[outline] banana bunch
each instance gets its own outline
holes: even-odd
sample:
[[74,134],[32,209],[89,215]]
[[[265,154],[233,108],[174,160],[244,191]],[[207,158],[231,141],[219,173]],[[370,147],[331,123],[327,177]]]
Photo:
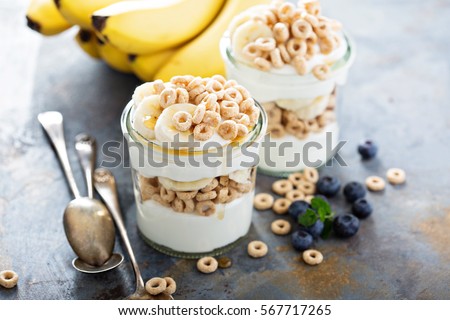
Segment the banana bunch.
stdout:
[[248,8],[260,4],[268,3],[268,0],[70,0],[31,0],[26,16],[28,27],[44,35],[55,35],[75,26],[79,28],[75,38],[81,49],[94,58],[102,59],[113,69],[126,73],[133,73],[143,81],[150,81],[157,78],[167,81],[173,76],[179,74],[190,74],[205,77],[217,74],[224,74],[224,67],[219,50],[219,40],[234,17]]

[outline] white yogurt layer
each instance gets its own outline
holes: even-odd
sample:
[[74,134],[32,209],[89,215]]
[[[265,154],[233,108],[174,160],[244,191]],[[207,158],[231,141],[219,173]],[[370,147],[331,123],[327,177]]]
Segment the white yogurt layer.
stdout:
[[194,253],[198,253],[209,252],[227,245],[247,234],[251,223],[253,200],[254,193],[250,192],[226,204],[216,205],[216,212],[214,215],[207,217],[190,214],[177,213],[170,208],[164,207],[152,200],[148,200],[142,203],[137,200],[137,223],[140,231],[145,237],[158,244],[179,252]]
[[[327,154],[327,143],[326,139],[327,133],[331,134],[331,141],[327,142],[331,145],[331,150],[339,143],[339,130],[337,122],[333,122],[325,127],[322,132],[309,134],[306,139],[300,140],[294,136],[288,134],[280,138],[271,138],[271,142],[275,142],[276,145],[269,150],[260,149],[260,160],[259,168],[269,172],[297,172],[311,166],[312,165],[307,166],[304,161],[306,160],[311,163],[318,161],[318,166],[324,165],[326,161],[330,159],[334,154]],[[312,142],[319,144],[323,148],[309,147],[307,153],[304,153],[304,149],[307,144]],[[287,165],[291,162],[295,160],[299,153],[300,155],[300,162],[295,166]],[[280,147],[284,143],[291,143],[288,147],[284,148]],[[266,157],[265,153],[270,153],[270,158]],[[275,164],[275,166],[271,166],[269,160]]]

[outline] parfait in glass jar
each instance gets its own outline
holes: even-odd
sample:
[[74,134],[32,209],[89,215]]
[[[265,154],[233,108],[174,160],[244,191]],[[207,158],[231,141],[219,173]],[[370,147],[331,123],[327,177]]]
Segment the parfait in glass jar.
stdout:
[[295,5],[289,2],[274,1],[269,5],[261,5],[250,8],[234,18],[221,41],[221,51],[226,67],[228,77],[235,79],[249,90],[254,97],[263,105],[268,115],[268,132],[275,146],[268,144],[273,150],[263,146],[259,168],[265,173],[277,176],[285,176],[292,172],[302,170],[306,167],[318,167],[325,164],[333,155],[338,142],[339,129],[336,113],[336,87],[345,83],[348,71],[355,57],[355,47],[347,33],[343,31],[341,23],[322,15],[320,3],[316,0],[301,0]]

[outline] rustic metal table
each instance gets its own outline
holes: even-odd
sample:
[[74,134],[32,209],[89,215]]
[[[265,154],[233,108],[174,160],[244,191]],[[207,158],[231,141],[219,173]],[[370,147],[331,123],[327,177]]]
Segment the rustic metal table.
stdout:
[[[159,253],[146,245],[137,233],[130,170],[121,166],[112,170],[117,179],[127,227],[145,278],[163,274],[173,276],[179,284],[175,299],[326,299],[330,298],[359,299],[450,299],[450,149],[448,145],[450,136],[450,44],[448,33],[450,2],[445,0],[369,1],[344,0],[337,2],[329,0],[323,2],[326,11],[342,21],[358,43],[357,59],[351,71],[348,83],[342,90],[342,138],[348,142],[340,154],[348,162],[348,167],[333,165],[323,169],[321,173],[338,176],[343,182],[362,179],[371,174],[384,175],[389,167],[403,167],[408,175],[407,184],[398,187],[388,186],[384,192],[368,194],[375,207],[374,215],[363,222],[358,235],[349,240],[330,239],[316,244],[326,258],[318,267],[308,267],[299,261],[299,255],[291,248],[288,237],[275,237],[268,228],[275,215],[269,212],[255,212],[250,233],[228,256],[233,259],[233,266],[210,275],[203,275],[196,271],[195,261],[172,258]],[[83,181],[72,143],[75,135],[81,132],[93,133],[100,145],[111,140],[122,140],[118,117],[138,82],[133,76],[120,74],[89,58],[77,48],[71,31],[53,38],[43,38],[24,27],[24,3],[0,0],[0,58],[0,269],[13,268],[20,276],[19,285],[13,289],[0,289],[0,299],[118,299],[132,292],[133,284],[132,269],[128,261],[115,270],[97,276],[77,273],[70,265],[74,255],[66,240],[62,226],[62,212],[70,198],[60,167],[36,119],[38,112],[58,109],[65,117],[66,138],[73,167],[80,187]],[[357,142],[366,137],[374,138],[381,146],[378,159],[363,163],[356,152]],[[253,260],[247,256],[245,248],[249,239],[260,239],[269,244],[270,252],[265,259]],[[259,175],[257,182],[259,191],[268,190],[273,179]],[[338,213],[349,211],[348,206],[340,196],[332,203]],[[119,241],[116,250],[122,250]]]

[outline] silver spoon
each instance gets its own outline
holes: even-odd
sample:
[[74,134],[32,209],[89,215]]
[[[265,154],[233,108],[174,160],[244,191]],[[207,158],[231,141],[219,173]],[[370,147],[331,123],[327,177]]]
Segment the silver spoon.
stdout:
[[65,210],[63,218],[63,223],[66,236],[74,252],[85,262],[94,267],[104,265],[111,256],[114,245],[115,237],[115,231],[114,224],[107,209],[100,201],[81,196],[76,184],[68,158],[64,136],[63,127],[63,118],[60,112],[51,111],[38,114],[38,119],[48,135],[55,149],[62,166],[70,188],[75,198],[68,205]]
[[[93,174],[96,158],[96,141],[94,137],[84,133],[76,136],[75,141],[75,148],[85,177],[89,199],[98,201],[94,199]],[[118,266],[123,262],[124,258],[120,253],[113,253],[111,257],[101,266],[94,266],[90,265],[78,257],[73,260],[72,264],[74,268],[81,272],[88,273],[99,273],[113,269]]]
[[111,172],[106,169],[100,168],[95,170],[94,177],[94,184],[97,191],[109,209],[113,217],[123,241],[127,252],[130,258],[135,276],[136,288],[134,293],[127,297],[127,299],[132,300],[173,300],[173,296],[166,294],[160,294],[156,296],[152,296],[146,292],[143,279],[137,262],[135,258],[123,220],[118,199],[115,179]]

